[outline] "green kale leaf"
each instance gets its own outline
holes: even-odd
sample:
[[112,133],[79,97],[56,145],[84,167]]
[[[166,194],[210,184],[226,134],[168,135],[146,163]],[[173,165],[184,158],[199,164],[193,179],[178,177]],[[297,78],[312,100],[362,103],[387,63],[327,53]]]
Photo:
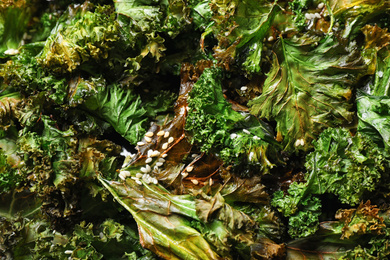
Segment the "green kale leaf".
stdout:
[[281,38],[274,56],[272,67],[264,84],[262,94],[249,102],[251,113],[267,119],[276,121],[277,140],[281,141],[286,150],[302,149],[307,150],[312,147],[311,142],[327,127],[340,125],[347,122],[351,122],[353,118],[352,107],[352,88],[361,74],[365,73],[365,65],[355,44],[345,46],[329,37],[317,47],[308,52],[307,46],[303,46],[286,39]]

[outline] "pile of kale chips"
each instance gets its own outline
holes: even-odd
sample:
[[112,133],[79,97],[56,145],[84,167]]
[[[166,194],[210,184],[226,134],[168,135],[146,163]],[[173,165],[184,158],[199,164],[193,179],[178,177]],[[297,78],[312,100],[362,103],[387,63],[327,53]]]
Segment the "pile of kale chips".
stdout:
[[291,1],[245,0],[101,0],[81,1],[5,0],[0,3],[0,259],[384,259],[390,256],[390,27],[390,2],[386,0],[295,0]]

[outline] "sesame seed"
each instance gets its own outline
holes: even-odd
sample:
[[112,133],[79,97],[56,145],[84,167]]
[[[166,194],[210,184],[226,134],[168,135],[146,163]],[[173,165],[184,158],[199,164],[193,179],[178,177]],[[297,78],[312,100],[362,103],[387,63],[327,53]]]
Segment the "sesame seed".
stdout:
[[155,178],[152,179],[153,184],[158,184],[158,180]]
[[186,178],[188,175],[188,173],[184,171],[182,173],[181,171],[181,175],[184,177],[182,178]]
[[151,137],[155,134],[154,133],[149,131],[149,132],[146,133],[145,136],[150,137]]
[[147,157],[151,157],[151,156],[153,152],[152,148],[151,150],[150,148],[147,152]]
[[148,172],[146,167],[142,167],[140,168],[141,172],[146,173]]
[[157,162],[156,165],[158,167],[162,166],[164,164],[161,162]]
[[314,14],[316,18],[321,19],[321,15],[318,13],[316,13]]
[[213,179],[211,177],[209,180],[209,185],[212,186],[213,184]]
[[135,182],[140,185],[142,185],[142,182],[140,180],[136,180]]
[[5,53],[3,54],[8,55],[14,55],[19,54],[19,50],[15,49],[9,49],[3,52]]
[[165,161],[165,159],[161,158],[160,159],[159,157],[158,162],[160,162],[164,163]]
[[163,153],[162,158],[166,158],[168,155],[169,154],[164,154]]
[[164,138],[168,138],[170,134],[170,133],[166,131],[164,134]]
[[169,137],[168,142],[169,144],[173,142],[174,142],[174,138],[173,137]]
[[273,41],[274,39],[274,37],[273,36],[269,36],[268,39],[268,41]]
[[194,185],[198,185],[199,183],[199,181],[195,179],[192,179],[191,181]]
[[305,18],[308,20],[312,19],[311,18],[311,14],[309,13],[305,13]]
[[131,179],[135,180],[139,180],[139,178],[135,177],[131,177]]
[[168,148],[168,143],[167,142],[162,145],[162,149],[164,149],[164,150]]
[[247,89],[247,87],[246,86],[242,86],[241,89],[241,91],[246,91]]
[[235,139],[237,136],[238,135],[234,133],[230,135],[231,140],[232,139]]
[[139,146],[142,146],[146,144],[143,142],[137,142],[138,147]]
[[138,173],[134,176],[137,178],[140,178],[144,175],[142,173]]
[[145,136],[144,138],[146,141],[147,142],[151,142],[153,140],[149,137]]
[[121,174],[123,173],[120,173],[119,176],[120,179],[125,180],[127,178]]
[[149,157],[145,160],[145,163],[149,163],[152,162],[153,159]]
[[319,3],[318,5],[318,9],[322,9],[324,7],[324,3]]
[[72,254],[74,252],[71,250],[65,250],[64,253],[67,254]]
[[166,131],[162,130],[158,132],[157,135],[158,136],[164,136],[165,132]]
[[247,134],[251,134],[247,129],[243,129],[243,132]]
[[262,139],[260,138],[259,137],[255,135],[254,137],[253,135],[253,139],[258,140]]
[[192,171],[194,167],[192,166],[188,166],[186,169],[187,172],[191,172]]
[[194,158],[198,157],[200,155],[196,154],[192,154],[191,157]]
[[156,150],[154,151],[153,151],[150,157],[156,157],[160,155],[160,152]]
[[122,175],[126,177],[130,176],[132,174],[128,171],[121,171]]
[[146,166],[145,165],[147,172],[149,172],[151,171],[151,168],[147,163]]

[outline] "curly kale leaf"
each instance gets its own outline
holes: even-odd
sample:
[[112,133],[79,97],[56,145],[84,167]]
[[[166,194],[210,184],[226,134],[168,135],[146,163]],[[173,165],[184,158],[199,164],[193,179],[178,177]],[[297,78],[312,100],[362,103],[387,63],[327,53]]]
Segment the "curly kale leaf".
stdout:
[[261,70],[260,65],[262,60],[263,42],[264,38],[268,36],[271,26],[276,14],[281,10],[276,3],[271,3],[261,0],[259,1],[210,1],[212,5],[212,10],[214,10],[213,18],[214,22],[206,30],[202,36],[204,38],[208,33],[213,32],[214,36],[218,41],[218,45],[214,49],[214,57],[227,68],[235,59],[242,65],[242,69],[249,73],[257,73]]
[[379,148],[367,137],[359,132],[353,137],[347,130],[330,128],[324,131],[320,136],[318,140],[314,142],[314,152],[310,153],[307,157],[306,167],[309,173],[307,177],[308,187],[311,193],[318,194],[331,193],[336,195],[342,203],[346,203],[352,205],[358,204],[364,197],[367,192],[373,191],[388,167],[389,155]]
[[360,94],[356,101],[357,105],[357,113],[359,120],[358,131],[364,133],[376,143],[380,146],[390,148],[390,97],[386,96],[373,96],[360,93]]
[[132,144],[136,144],[146,132],[145,128],[145,124],[148,119],[146,109],[142,106],[142,102],[139,96],[133,93],[133,91],[124,89],[116,85],[110,85],[112,86],[99,87],[96,94],[90,97],[85,101],[84,106],[85,108],[96,116],[101,118],[109,123],[115,130]]
[[66,13],[59,20],[56,26],[48,38],[42,51],[37,58],[40,65],[55,73],[63,74],[68,72],[72,72],[85,62],[92,61],[99,62],[102,60],[107,59],[109,50],[113,47],[115,42],[119,40],[119,27],[112,12],[109,7],[97,7],[94,12],[86,11],[87,4],[85,4],[71,13]]
[[329,37],[317,47],[308,52],[307,46],[303,46],[286,39],[281,38],[274,57],[272,67],[264,84],[262,94],[249,102],[251,113],[267,119],[276,121],[277,140],[282,142],[286,150],[301,149],[308,150],[311,146],[311,142],[326,128],[330,126],[337,126],[347,122],[351,122],[353,118],[352,107],[352,88],[361,74],[365,73],[365,65],[356,46],[352,42],[349,46],[345,46]]
[[244,120],[244,116],[232,109],[231,104],[227,102],[223,95],[221,82],[222,78],[222,70],[215,68],[206,69],[194,85],[192,90],[189,94],[188,101],[188,112],[185,129],[192,134],[191,142],[199,144],[202,151],[206,152],[210,150],[214,147],[223,145],[229,137],[229,132],[233,129],[235,124],[239,121]]

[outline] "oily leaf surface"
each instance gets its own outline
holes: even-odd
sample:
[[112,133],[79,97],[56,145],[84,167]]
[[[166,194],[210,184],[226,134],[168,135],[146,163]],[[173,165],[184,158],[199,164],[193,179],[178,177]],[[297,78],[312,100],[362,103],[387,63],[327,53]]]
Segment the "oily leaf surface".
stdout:
[[282,141],[286,150],[291,150],[295,146],[306,150],[311,147],[311,143],[318,135],[325,128],[342,124],[351,121],[353,117],[351,99],[353,85],[365,67],[364,63],[354,45],[345,46],[330,38],[308,53],[308,46],[303,46],[286,39],[281,38],[275,54],[271,70],[263,86],[263,93],[258,97],[250,101],[251,113],[270,120],[276,120],[277,140]]

